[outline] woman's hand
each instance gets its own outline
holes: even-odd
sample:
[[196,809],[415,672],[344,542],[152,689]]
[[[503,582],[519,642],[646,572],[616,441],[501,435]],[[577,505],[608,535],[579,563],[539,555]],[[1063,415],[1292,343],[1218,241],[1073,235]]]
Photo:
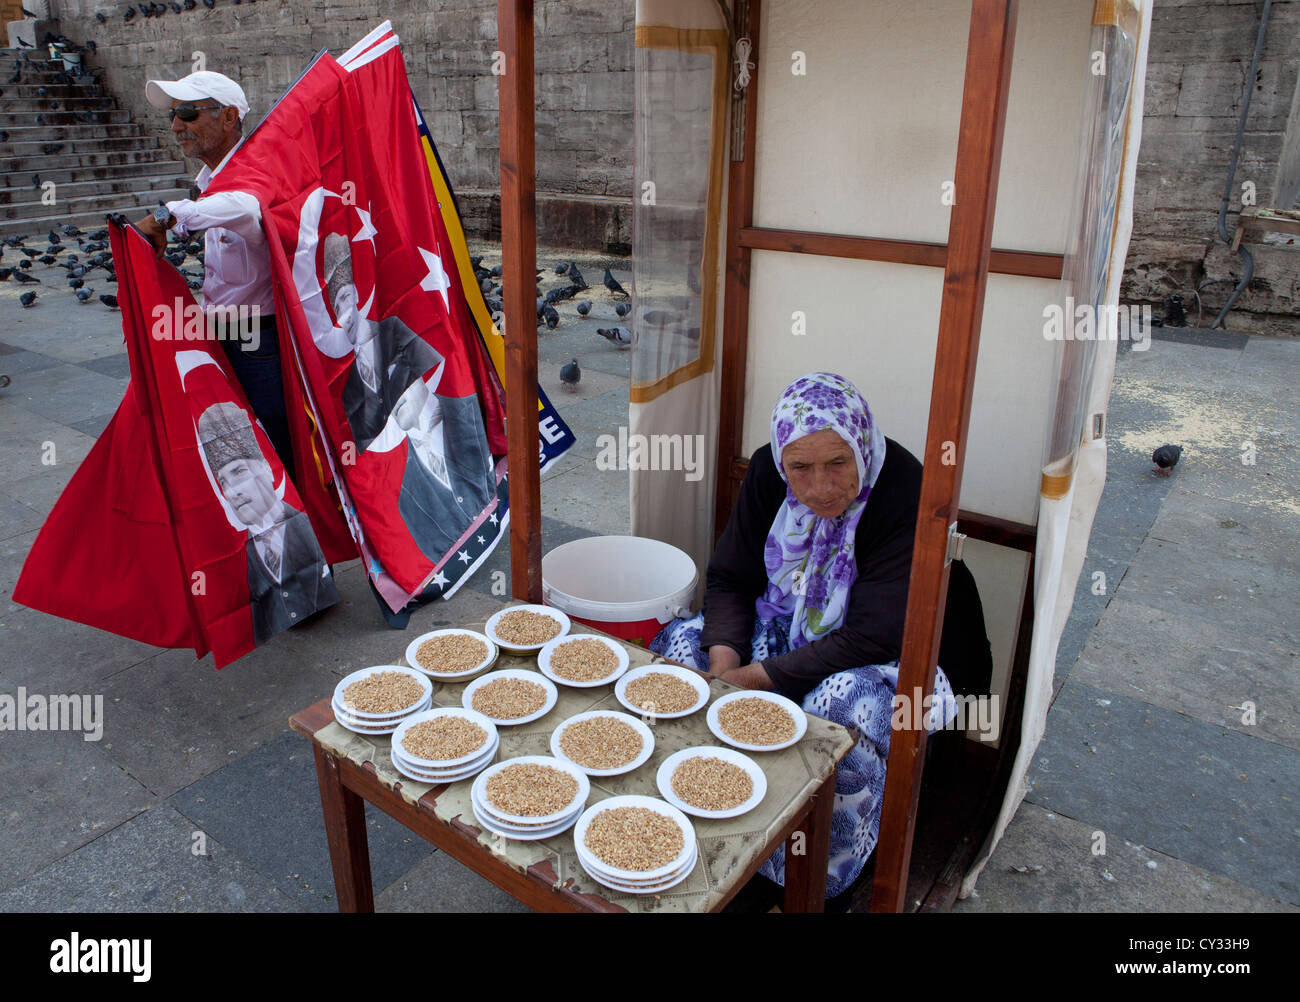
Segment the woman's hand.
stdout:
[[773,682],[760,661],[748,665],[732,668],[720,673],[719,677],[724,681],[744,689],[767,690],[774,688]]
[[733,648],[727,645],[718,644],[708,648],[709,673],[721,678],[726,671],[741,667],[741,661],[740,654]]

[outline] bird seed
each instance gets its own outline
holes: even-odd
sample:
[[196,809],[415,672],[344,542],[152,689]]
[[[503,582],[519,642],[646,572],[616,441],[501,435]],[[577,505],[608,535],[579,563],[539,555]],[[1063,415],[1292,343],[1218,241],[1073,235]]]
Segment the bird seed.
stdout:
[[583,682],[594,682],[607,677],[618,669],[619,659],[609,647],[600,641],[592,638],[581,638],[562,644],[553,650],[550,659],[550,668],[557,675],[570,681]]
[[534,763],[520,763],[505,767],[490,777],[485,784],[485,796],[490,805],[507,814],[526,817],[540,817],[557,813],[572,804],[578,792],[578,782],[571,774],[559,769]]
[[421,668],[435,674],[452,674],[466,672],[483,662],[488,657],[488,649],[484,643],[476,638],[460,634],[446,634],[425,640],[416,651],[416,660]]
[[685,844],[682,830],[674,820],[654,810],[636,807],[622,807],[603,811],[592,819],[585,833],[584,844],[602,863],[614,868],[631,871],[647,871],[666,866],[681,854]]
[[648,713],[657,714],[679,713],[690,709],[700,699],[697,690],[687,682],[671,674],[656,671],[629,682],[625,689],[625,697],[629,702]]
[[732,700],[718,709],[718,722],[727,735],[744,744],[755,745],[771,745],[783,743],[794,737],[797,727],[793,717],[782,707],[770,701],[755,697]]
[[561,627],[560,623],[547,615],[524,610],[518,610],[504,614],[496,623],[495,630],[498,637],[509,644],[517,646],[534,646],[545,643],[559,634]]
[[567,758],[585,768],[601,770],[617,768],[634,760],[643,750],[643,737],[626,722],[611,716],[598,716],[575,722],[564,727],[560,737],[560,747]]
[[542,685],[517,678],[500,678],[486,683],[475,691],[471,699],[472,707],[476,711],[496,720],[511,720],[525,717],[541,709],[547,699],[547,691]]
[[673,792],[683,801],[699,809],[713,811],[730,810],[746,802],[753,795],[753,779],[746,770],[730,762],[714,757],[694,757],[681,762],[673,772],[670,781]]
[[481,726],[465,718],[453,715],[446,715],[417,723],[408,728],[401,743],[404,750],[417,758],[434,761],[443,761],[461,758],[483,747],[488,739],[488,734]]
[[423,688],[416,680],[401,672],[386,671],[376,673],[350,684],[345,690],[343,696],[344,705],[364,713],[390,713],[399,711],[417,703],[423,694]]

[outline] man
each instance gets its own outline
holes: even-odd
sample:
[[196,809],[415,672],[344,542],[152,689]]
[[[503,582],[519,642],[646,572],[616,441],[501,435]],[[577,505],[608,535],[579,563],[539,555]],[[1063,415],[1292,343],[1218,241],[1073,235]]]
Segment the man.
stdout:
[[265,459],[246,411],[234,402],[221,402],[206,408],[197,421],[198,437],[208,466],[226,502],[249,533],[246,549],[249,591],[255,642],[260,645],[272,636],[303,621],[316,612],[338,601],[338,595],[307,515],[284,502],[275,488],[271,466]]
[[[256,335],[240,341],[230,330],[221,342],[252,407],[285,466],[292,473],[294,464],[283,387],[267,239],[262,227],[260,207],[255,198],[244,192],[225,192],[207,198],[171,201],[135,223],[161,256],[166,247],[168,229],[184,236],[205,229],[204,277],[203,291],[205,309],[245,306],[256,309],[261,322]],[[154,107],[168,109],[173,134],[183,155],[203,162],[195,183],[202,193],[243,139],[243,121],[250,108],[240,84],[217,72],[200,71],[176,81],[149,80],[146,89],[147,98]]]
[[[394,423],[407,440],[407,454],[399,499],[399,511],[416,544],[429,560],[436,562],[452,547],[466,527],[483,511],[495,493],[495,478],[478,401],[473,395],[462,398],[434,395],[422,380],[415,381],[399,401],[393,413]],[[394,430],[388,429],[378,446],[396,447],[385,442]]]
[[386,317],[376,325],[359,312],[347,236],[335,233],[327,235],[324,241],[324,272],[329,300],[334,310],[336,321],[353,350],[355,362],[347,377],[342,398],[345,411],[358,451],[364,451],[381,432],[403,394],[443,360],[435,349],[419,337],[396,316]]

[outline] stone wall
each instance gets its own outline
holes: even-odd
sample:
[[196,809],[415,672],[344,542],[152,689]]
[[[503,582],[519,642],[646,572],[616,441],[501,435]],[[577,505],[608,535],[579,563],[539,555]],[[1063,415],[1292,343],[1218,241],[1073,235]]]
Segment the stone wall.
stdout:
[[[408,76],[454,184],[470,234],[489,238],[499,234],[498,78],[490,72],[497,36],[494,0],[405,0],[376,4],[354,0],[216,1],[215,7],[123,21],[126,4],[89,0],[51,0],[63,32],[76,41],[94,37],[99,48],[92,64],[103,69],[105,84],[141,122],[153,122],[163,143],[171,144],[166,119],[144,99],[144,83],[151,78],[176,79],[199,67],[223,72],[242,83],[251,104],[250,124],[292,83],[311,57],[323,47],[336,56],[385,19],[391,20],[402,42]],[[539,239],[545,243],[630,254],[634,0],[538,0],[535,11],[537,168]],[[194,65],[200,52],[205,65]]]
[[[1241,278],[1244,262],[1217,238],[1217,222],[1263,4],[1249,0],[1156,0],[1147,72],[1143,132],[1136,183],[1133,236],[1128,254],[1122,296],[1127,301],[1160,303],[1170,294],[1181,295],[1194,320],[1195,289],[1206,280]],[[1227,222],[1230,236],[1242,205],[1243,182],[1253,182],[1257,207],[1275,207],[1284,139],[1300,76],[1300,1],[1274,0],[1247,120]],[[1227,322],[1230,329],[1295,335],[1300,332],[1300,245],[1280,243],[1250,246],[1256,264],[1252,285],[1237,301]],[[1232,285],[1215,285],[1203,291],[1207,325],[1230,295]]]
[[[203,52],[207,66],[240,78],[255,109],[262,109],[288,86],[312,54],[323,47],[337,54],[386,17],[403,39],[408,73],[455,184],[470,233],[489,238],[499,235],[497,82],[489,67],[497,36],[494,0],[402,0],[378,5],[347,0],[217,1],[215,7],[122,23],[123,5],[94,0],[52,0],[64,32],[74,38],[95,37],[107,83],[141,121],[153,120],[166,143],[165,122],[142,98],[146,78],[190,73],[195,52]],[[1243,263],[1216,238],[1216,222],[1262,5],[1258,0],[1156,0],[1147,74],[1145,119],[1136,190],[1134,228],[1122,294],[1125,301],[1159,303],[1175,292],[1193,307],[1196,287],[1208,279],[1238,277]],[[538,225],[541,243],[624,253],[630,250],[632,171],[633,40],[634,0],[536,0]],[[1229,219],[1241,208],[1242,181],[1254,182],[1258,206],[1271,206],[1300,73],[1300,0],[1273,0],[1267,40],[1254,89]],[[1229,318],[1235,329],[1300,333],[1300,247],[1278,244],[1253,246],[1256,278]],[[1204,291],[1211,317],[1225,300],[1232,286],[1217,285]],[[1300,137],[1292,135],[1288,149],[1300,149]],[[95,22],[96,11],[107,14],[107,25]]]

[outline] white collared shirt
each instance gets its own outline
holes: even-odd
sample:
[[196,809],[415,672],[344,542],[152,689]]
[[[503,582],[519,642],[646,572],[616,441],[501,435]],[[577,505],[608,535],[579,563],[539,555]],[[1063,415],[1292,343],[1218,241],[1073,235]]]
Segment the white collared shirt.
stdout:
[[[167,207],[176,220],[173,231],[184,236],[195,230],[205,229],[205,274],[203,289],[205,306],[256,305],[264,318],[273,315],[275,310],[268,245],[261,223],[260,205],[253,196],[244,192],[223,192],[196,200],[178,200],[167,203]],[[233,154],[233,148],[214,170],[205,164],[196,177],[196,184],[202,193]]]

